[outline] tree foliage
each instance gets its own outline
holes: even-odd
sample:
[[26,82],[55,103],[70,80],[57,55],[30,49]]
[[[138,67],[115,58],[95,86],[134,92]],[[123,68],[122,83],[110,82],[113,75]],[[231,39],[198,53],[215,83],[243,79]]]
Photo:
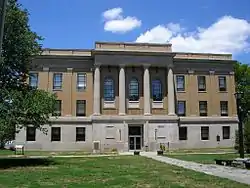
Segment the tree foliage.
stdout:
[[21,6],[16,0],[8,0],[6,11],[6,17],[4,27],[4,31],[2,51],[2,57],[0,63],[0,142],[2,143],[11,139],[12,139],[15,132],[27,126],[33,125],[38,129],[45,131],[42,126],[49,123],[49,118],[54,109],[56,96],[48,92],[32,88],[27,83],[27,79],[32,66],[32,59],[41,54],[41,45],[42,37],[41,37],[31,30],[29,24],[28,11]]
[[234,69],[235,67],[235,77],[236,87],[236,91],[241,92],[243,92],[243,96],[240,101],[240,104],[239,104],[241,108],[243,118],[245,121],[250,114],[250,66],[246,64],[236,63]]

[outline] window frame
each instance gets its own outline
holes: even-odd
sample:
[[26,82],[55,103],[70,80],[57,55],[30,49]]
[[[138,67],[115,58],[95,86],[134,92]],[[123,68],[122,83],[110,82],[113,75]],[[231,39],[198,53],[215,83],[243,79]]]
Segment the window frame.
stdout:
[[[186,116],[186,101],[182,100],[178,100],[177,103],[177,115],[180,116]],[[184,105],[184,113],[179,113],[179,106],[182,102]]]
[[[81,117],[86,116],[86,100],[76,100],[76,115],[77,117]],[[84,106],[84,113],[79,113],[79,105],[80,105],[83,104]]]
[[[29,85],[33,88],[35,89],[38,88],[38,84],[39,74],[35,72],[31,72],[29,75]],[[35,81],[35,86],[32,86],[32,79],[33,79],[36,78]],[[34,75],[36,76],[31,76]]]
[[[63,77],[63,73],[53,73],[53,90],[62,90]],[[56,80],[57,76],[59,76],[60,80]],[[59,83],[58,85],[56,84]]]
[[[140,88],[138,79],[135,77],[131,78],[131,79],[129,83],[129,102],[139,102],[140,96],[140,90],[139,90]],[[133,83],[133,87],[135,88],[131,88],[131,87]]]
[[[222,126],[222,130],[223,140],[227,140],[230,139],[230,132],[231,134],[230,126]],[[227,133],[227,131],[224,130],[227,129],[228,127],[228,133],[229,134],[225,134],[226,131]]]
[[[199,116],[207,116],[208,114],[208,105],[207,101],[199,101]],[[201,107],[203,103],[204,105],[205,109],[204,107],[204,112],[200,112],[202,111]]]
[[[188,130],[188,127],[184,126],[180,126],[182,127],[179,126],[179,138],[180,141],[187,140],[188,140],[188,132],[187,134]],[[184,132],[182,132],[183,129]]]
[[[201,138],[202,141],[206,141],[210,139],[210,133],[209,126],[201,126],[200,132]],[[204,131],[208,131],[205,133],[206,136],[207,134],[207,137],[204,137],[204,132]]]
[[[26,141],[31,142],[37,141],[36,140],[36,129],[37,128],[28,126],[27,128],[26,126]],[[34,134],[30,134],[30,130],[32,130]]]
[[[103,91],[104,97],[103,95],[104,101],[110,102],[114,102],[115,100],[115,83],[113,78],[111,77],[105,77],[103,85]],[[111,85],[108,85],[109,84]]]
[[[85,142],[86,140],[86,127],[76,127],[76,142]],[[83,129],[83,134],[79,134],[78,130],[81,130],[79,129]]]
[[78,72],[77,75],[77,81],[76,88],[78,92],[85,91],[87,88],[87,73],[82,72]]
[[[221,116],[228,116],[228,101],[220,101],[220,112]],[[222,109],[225,107],[225,111]],[[225,106],[223,106],[223,102],[225,105]]]
[[[219,91],[223,92],[227,91],[227,81],[226,76],[218,76],[218,77]],[[224,84],[222,84],[221,84],[221,80],[223,79]],[[223,85],[225,86],[223,87],[222,85]]]
[[152,96],[153,102],[162,102],[163,100],[163,94],[162,83],[160,79],[155,79],[151,81],[151,86]]
[[[53,114],[52,112],[52,116],[62,116],[62,100],[56,100],[55,109]],[[56,106],[59,105],[59,109],[57,111]]]
[[[61,127],[51,127],[51,142],[60,142],[61,140]],[[55,129],[56,130],[58,130],[59,134],[54,134]]]
[[202,75],[198,75],[197,77],[198,89],[199,92],[203,92],[206,91],[206,76]]
[[[185,91],[185,75],[176,75],[175,79],[176,77],[176,88],[177,92],[181,92]],[[182,82],[184,83],[179,83],[179,82],[181,79],[182,77]],[[180,89],[179,84],[183,85],[182,86]]]

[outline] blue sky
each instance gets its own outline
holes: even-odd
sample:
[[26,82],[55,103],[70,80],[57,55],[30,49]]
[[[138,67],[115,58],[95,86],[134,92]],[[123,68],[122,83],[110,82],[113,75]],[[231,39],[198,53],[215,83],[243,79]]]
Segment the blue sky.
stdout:
[[30,13],[30,24],[33,30],[45,38],[43,46],[47,48],[93,48],[96,41],[148,42],[165,43],[169,42],[173,44],[173,51],[205,52],[218,53],[232,53],[234,58],[246,63],[250,63],[250,0],[171,0],[164,0],[119,0],[71,0],[20,0],[24,7],[28,9]]

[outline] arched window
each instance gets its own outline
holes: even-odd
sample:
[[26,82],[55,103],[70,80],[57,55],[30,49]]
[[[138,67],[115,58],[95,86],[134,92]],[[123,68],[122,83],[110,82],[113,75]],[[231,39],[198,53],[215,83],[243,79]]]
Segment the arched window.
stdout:
[[152,83],[152,93],[153,101],[162,101],[163,98],[162,93],[162,84],[160,80],[156,79],[157,80],[153,80]]
[[114,80],[112,78],[108,77],[106,79],[105,77],[104,84],[104,101],[114,101],[115,96],[114,89]]
[[130,81],[129,86],[129,101],[139,101],[139,83],[137,79],[136,78],[132,78]]

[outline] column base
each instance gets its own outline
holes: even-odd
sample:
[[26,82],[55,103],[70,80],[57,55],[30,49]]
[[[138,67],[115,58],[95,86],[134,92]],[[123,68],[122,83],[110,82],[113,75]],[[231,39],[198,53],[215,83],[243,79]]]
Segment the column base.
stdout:
[[125,116],[127,114],[123,113],[119,113],[119,116]]
[[174,113],[168,113],[168,116],[178,116]]
[[98,113],[94,113],[93,116],[100,116],[102,114]]
[[151,113],[144,113],[144,116],[151,116]]

